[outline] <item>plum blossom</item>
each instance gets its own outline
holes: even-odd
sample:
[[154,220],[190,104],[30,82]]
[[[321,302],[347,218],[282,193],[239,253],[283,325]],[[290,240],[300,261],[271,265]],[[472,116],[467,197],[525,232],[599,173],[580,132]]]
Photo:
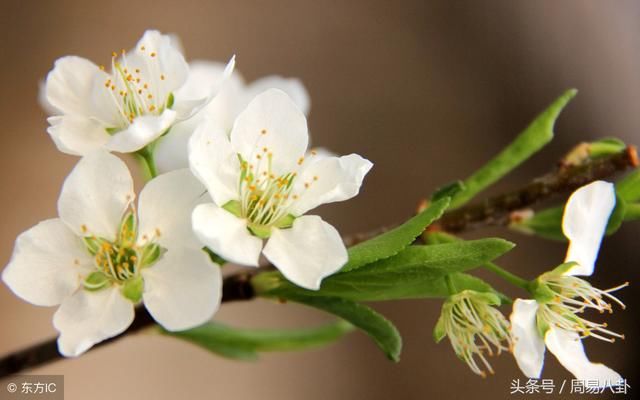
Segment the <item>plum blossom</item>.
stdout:
[[[84,155],[98,148],[125,153],[139,151],[157,139],[178,122],[190,118],[213,98],[219,85],[202,86],[195,97],[188,91],[181,90],[189,78],[189,67],[174,39],[155,30],[147,30],[132,51],[112,52],[110,72],[103,66],[98,66],[86,59],[75,56],[66,56],[57,60],[52,71],[48,74],[44,87],[45,106],[55,114],[47,119],[50,125],[48,132],[61,152],[76,155]],[[231,74],[235,62],[233,58],[222,73],[222,78]]]
[[542,275],[535,280],[532,288],[535,300],[517,299],[514,303],[511,319],[515,358],[522,372],[530,378],[539,378],[543,367],[545,347],[551,351],[562,365],[578,379],[600,387],[618,384],[621,378],[619,374],[604,364],[589,362],[580,339],[589,336],[611,342],[624,336],[607,329],[607,323],[595,323],[580,316],[584,310],[593,309],[601,312],[613,310],[609,301],[615,302],[624,308],[624,304],[610,293],[628,284],[605,290],[594,288],[586,281],[576,276],[590,276],[593,272],[600,244],[616,202],[614,185],[600,180],[575,190],[566,204],[562,224],[564,234],[570,242],[564,264]]
[[197,127],[205,118],[220,126],[219,128],[229,133],[237,116],[249,103],[256,95],[270,88],[280,89],[289,95],[302,112],[307,116],[310,106],[310,101],[308,93],[300,80],[295,78],[287,78],[275,75],[266,76],[247,84],[237,69],[225,80],[225,72],[226,68],[224,64],[210,61],[193,61],[189,63],[190,73],[184,85],[178,90],[179,94],[197,98],[203,95],[203,89],[211,87],[219,87],[219,91],[213,100],[191,118],[175,125],[166,135],[159,139],[155,148],[155,159],[159,171],[168,171],[181,168],[188,168],[188,145],[189,139]]
[[58,202],[59,217],[43,221],[21,234],[17,239],[11,260],[2,273],[2,278],[15,294],[27,301],[40,306],[59,306],[53,318],[54,327],[59,331],[58,348],[64,356],[77,356],[99,342],[123,332],[133,322],[135,305],[142,302],[154,319],[169,331],[183,330],[205,323],[220,306],[222,280],[219,266],[213,263],[202,249],[190,226],[190,215],[195,205],[202,201],[204,189],[188,170],[180,170],[159,176],[148,183],[140,194],[137,208],[134,204],[133,181],[127,167],[119,158],[101,149],[83,157],[65,181]]
[[192,171],[207,188],[214,202],[197,205],[192,217],[194,231],[203,244],[225,259],[242,265],[257,266],[261,253],[276,266],[287,279],[304,288],[318,290],[322,279],[340,269],[347,262],[347,251],[337,230],[317,216],[303,215],[321,204],[346,200],[357,195],[364,177],[372,166],[371,162],[356,154],[341,157],[325,156],[316,158],[313,152],[305,156],[308,144],[307,118],[286,93],[277,89],[270,89],[255,97],[237,118],[229,135],[213,121],[205,120],[197,129],[189,142],[189,158]]

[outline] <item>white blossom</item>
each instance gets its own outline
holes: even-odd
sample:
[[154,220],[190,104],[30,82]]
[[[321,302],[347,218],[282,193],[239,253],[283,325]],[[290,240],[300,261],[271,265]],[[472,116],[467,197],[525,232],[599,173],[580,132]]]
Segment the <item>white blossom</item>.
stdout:
[[596,289],[578,275],[592,275],[600,244],[616,202],[614,184],[601,181],[596,181],[575,191],[566,204],[562,223],[563,231],[570,243],[564,263],[557,268],[540,276],[534,283],[534,300],[517,299],[514,303],[511,319],[515,358],[522,372],[530,378],[539,378],[543,367],[545,347],[551,351],[562,365],[578,379],[587,382],[597,383],[600,387],[618,384],[621,376],[607,366],[589,361],[584,351],[581,339],[590,336],[611,342],[623,336],[607,329],[606,323],[595,323],[580,316],[585,310],[592,309],[602,312],[613,310],[608,300],[624,305],[609,293],[627,285],[605,290]]
[[180,170],[159,176],[148,183],[141,192],[137,209],[134,204],[133,180],[125,164],[119,158],[99,149],[82,158],[65,181],[58,203],[59,218],[43,221],[19,236],[10,262],[3,272],[2,278],[15,294],[27,301],[40,306],[59,306],[53,320],[54,327],[60,332],[58,343],[60,352],[67,356],[78,356],[96,343],[123,332],[134,319],[134,306],[142,301],[155,320],[168,330],[183,330],[202,324],[212,316],[219,306],[221,295],[221,270],[202,249],[190,226],[190,215],[195,206],[202,201],[203,187],[188,170]]
[[372,163],[356,154],[341,157],[327,156],[316,158],[312,152],[305,158],[308,142],[306,117],[285,92],[275,89],[269,89],[256,97],[237,118],[229,135],[213,121],[205,120],[197,129],[189,142],[189,157],[192,171],[208,189],[214,202],[197,206],[193,214],[193,228],[202,242],[213,251],[229,261],[250,266],[257,266],[261,252],[293,283],[309,289],[318,289],[322,279],[340,269],[347,262],[347,251],[336,229],[317,216],[303,215],[321,204],[346,200],[357,195],[365,175],[372,168]]
[[191,118],[177,124],[164,136],[159,140],[155,149],[155,159],[160,172],[189,167],[188,154],[188,142],[195,129],[204,119],[208,119],[219,126],[219,128],[229,133],[237,116],[249,103],[255,96],[270,88],[280,89],[289,95],[301,111],[307,116],[310,106],[310,100],[307,91],[301,81],[295,78],[286,78],[275,75],[267,76],[247,84],[237,69],[225,80],[225,65],[220,63],[208,61],[193,61],[189,63],[190,73],[185,85],[177,92],[181,94],[188,94],[192,97],[200,97],[204,88],[213,87],[218,87],[219,91],[215,98]]
[[[210,101],[216,92],[217,85],[202,87],[196,97],[181,89],[189,79],[189,67],[172,37],[150,29],[145,32],[133,50],[112,53],[110,70],[77,56],[66,56],[57,60],[52,71],[48,74],[44,88],[45,106],[56,113],[48,119],[50,125],[48,132],[61,152],[74,155],[84,155],[98,148],[125,153],[139,151],[165,133],[176,123],[189,118]],[[233,58],[227,66],[223,77],[231,74],[234,64]]]

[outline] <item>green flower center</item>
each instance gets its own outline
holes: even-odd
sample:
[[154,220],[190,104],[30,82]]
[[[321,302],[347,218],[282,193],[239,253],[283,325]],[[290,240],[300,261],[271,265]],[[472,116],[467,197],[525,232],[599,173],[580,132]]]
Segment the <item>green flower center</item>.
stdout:
[[99,290],[115,285],[119,285],[124,296],[135,302],[141,301],[143,282],[140,272],[143,268],[149,267],[158,261],[164,250],[153,240],[145,241],[144,245],[137,245],[137,222],[135,212],[132,210],[126,213],[121,223],[115,241],[111,241],[94,236],[88,236],[83,238],[87,250],[94,258],[94,264],[95,270],[84,279],[84,288],[91,291]]

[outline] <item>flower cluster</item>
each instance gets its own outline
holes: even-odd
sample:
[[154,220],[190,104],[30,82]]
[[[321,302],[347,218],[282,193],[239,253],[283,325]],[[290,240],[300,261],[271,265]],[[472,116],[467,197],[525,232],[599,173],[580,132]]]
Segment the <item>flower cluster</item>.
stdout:
[[[123,332],[133,322],[135,306],[142,303],[157,322],[170,332],[192,328],[209,320],[219,307],[222,290],[221,270],[204,248],[231,262],[256,267],[262,252],[291,282],[309,289],[318,289],[323,278],[340,269],[347,261],[347,251],[337,230],[317,216],[303,215],[320,204],[345,200],[355,196],[372,164],[356,154],[340,157],[307,149],[309,141],[305,114],[310,106],[306,91],[298,80],[269,76],[246,86],[234,68],[235,56],[225,65],[208,62],[187,63],[175,39],[155,31],[147,31],[131,51],[113,52],[109,69],[71,55],[57,60],[43,87],[43,103],[50,112],[48,133],[60,151],[82,157],[64,183],[58,202],[58,217],[40,223],[18,236],[11,260],[1,277],[17,296],[39,306],[59,306],[52,322],[60,334],[57,344],[62,355],[77,356],[99,342]],[[136,206],[133,180],[124,161],[109,152],[137,153],[152,161],[156,158],[163,174],[152,178],[142,189]]]

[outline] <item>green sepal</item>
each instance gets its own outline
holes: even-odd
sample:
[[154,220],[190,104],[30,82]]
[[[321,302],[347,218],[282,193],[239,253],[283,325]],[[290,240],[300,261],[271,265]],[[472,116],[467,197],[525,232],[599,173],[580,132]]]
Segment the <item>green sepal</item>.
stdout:
[[271,235],[271,227],[258,224],[248,223],[247,225],[247,229],[255,236],[261,239],[268,239]]
[[545,319],[540,317],[539,314],[536,314],[536,329],[539,336],[544,339],[545,336],[547,331],[549,330],[551,326],[549,324]]
[[438,343],[443,339],[446,337],[446,332],[444,324],[444,318],[442,313],[441,313],[435,326],[434,327],[433,334],[433,338],[436,343]]
[[209,257],[211,261],[219,266],[221,266],[227,263],[227,260],[226,260],[213,251],[206,247],[205,246],[202,250],[206,252]]
[[141,248],[138,253],[139,255],[139,267],[142,268],[147,267],[153,264],[160,258],[163,253],[163,248],[159,245],[155,243],[150,243]]
[[134,246],[137,239],[137,222],[135,213],[132,211],[128,211],[125,215],[119,227],[117,241],[121,247],[130,247]]
[[166,107],[167,109],[171,109],[174,104],[175,100],[174,95],[173,93],[170,93],[167,99],[166,103]]
[[105,128],[106,132],[110,135],[113,135],[118,132],[122,130],[122,128],[112,127],[108,128]]
[[227,211],[239,218],[241,218],[242,214],[242,206],[240,202],[236,200],[232,200],[224,204],[222,208]]
[[124,297],[130,300],[135,304],[141,301],[144,288],[144,282],[142,276],[137,276],[124,282],[121,291]]
[[95,256],[98,252],[104,243],[109,243],[107,240],[99,238],[93,237],[82,237],[82,239],[84,243],[86,248],[91,255]]
[[99,271],[95,271],[90,274],[85,279],[83,283],[84,288],[90,291],[96,291],[101,289],[111,284],[110,279],[103,273]]
[[276,228],[283,229],[290,228],[293,224],[296,218],[295,216],[291,214],[287,214],[276,221],[273,225]]

